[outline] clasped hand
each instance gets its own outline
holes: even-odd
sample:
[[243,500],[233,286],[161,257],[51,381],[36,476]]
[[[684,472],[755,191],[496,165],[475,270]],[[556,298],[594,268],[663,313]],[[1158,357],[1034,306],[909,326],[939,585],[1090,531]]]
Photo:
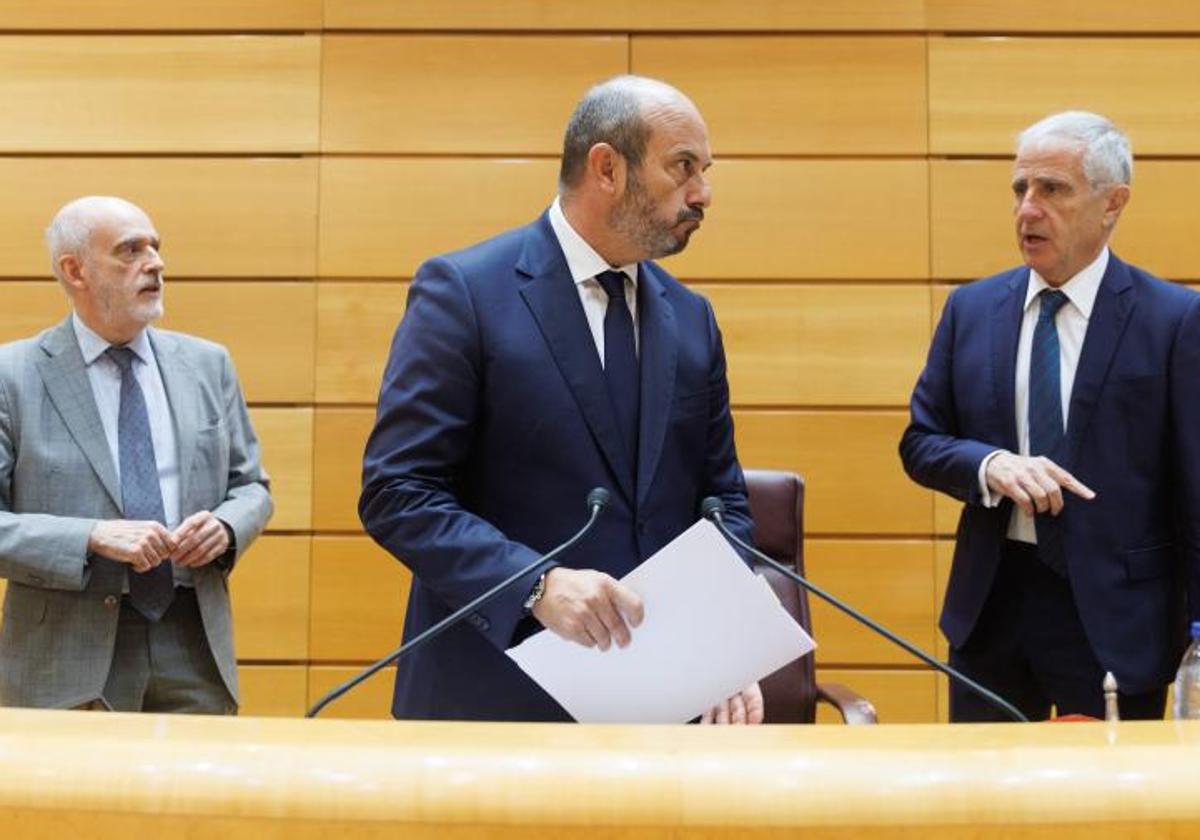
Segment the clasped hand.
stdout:
[[114,561],[129,564],[135,572],[144,573],[169,560],[182,567],[201,567],[222,555],[229,547],[228,535],[223,524],[210,511],[200,511],[188,517],[172,531],[157,521],[121,520],[104,520],[97,522],[89,537],[88,551]]

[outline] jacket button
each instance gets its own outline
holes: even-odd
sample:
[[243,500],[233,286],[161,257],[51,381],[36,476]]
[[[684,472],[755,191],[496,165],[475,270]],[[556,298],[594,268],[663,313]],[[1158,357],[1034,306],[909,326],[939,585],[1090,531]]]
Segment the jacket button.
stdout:
[[29,575],[29,581],[32,585],[37,586],[42,586],[47,582],[44,578],[38,575]]
[[118,599],[116,595],[110,594],[104,598],[104,605],[107,607],[112,608],[116,607],[118,603]]

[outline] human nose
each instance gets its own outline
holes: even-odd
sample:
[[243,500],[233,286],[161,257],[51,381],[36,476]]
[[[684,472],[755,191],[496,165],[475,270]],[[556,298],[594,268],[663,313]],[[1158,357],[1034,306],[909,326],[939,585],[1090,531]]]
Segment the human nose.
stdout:
[[1035,220],[1039,218],[1043,215],[1043,210],[1031,191],[1028,191],[1016,198],[1015,214],[1018,220]]
[[143,270],[147,272],[160,273],[164,270],[165,264],[161,256],[157,250],[151,246],[148,246],[146,258],[143,264]]
[[702,173],[696,176],[696,183],[688,197],[688,202],[689,206],[699,206],[706,208],[710,206],[712,201],[712,187]]

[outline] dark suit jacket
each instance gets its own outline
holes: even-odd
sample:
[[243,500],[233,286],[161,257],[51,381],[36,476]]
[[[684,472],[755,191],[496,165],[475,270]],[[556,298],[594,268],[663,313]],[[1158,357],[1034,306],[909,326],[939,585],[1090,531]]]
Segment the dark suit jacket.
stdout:
[[[585,495],[596,485],[610,489],[613,500],[585,541],[561,559],[565,566],[598,569],[619,578],[695,522],[702,497],[718,494],[728,507],[727,522],[748,540],[751,528],[742,473],[736,458],[722,343],[710,305],[652,263],[641,263],[638,287],[641,383],[641,416],[636,488],[621,444],[595,344],[561,249],[545,214],[536,222],[465,250],[430,260],[417,271],[384,374],[375,426],[366,447],[360,515],[369,534],[414,571],[404,634],[409,639],[568,538],[586,519]],[[565,720],[565,712],[518,669],[502,651],[536,623],[523,617],[522,604],[537,579],[532,575],[456,628],[400,663],[392,713],[405,718]]]
[[[1098,493],[1090,503],[1065,492],[1066,507],[1054,525],[1062,530],[1070,580],[1083,625],[1100,663],[1115,674],[1123,690],[1137,693],[1164,685],[1179,662],[1184,591],[1190,588],[1192,616],[1197,613],[1200,578],[1200,295],[1163,281],[1111,255],[1088,326],[1071,394],[1067,432],[1061,450],[1048,456]],[[983,456],[997,448],[1018,451],[1014,401],[1016,348],[1030,270],[1023,267],[956,289],[948,301],[911,401],[911,420],[899,447],[906,470],[914,480],[966,502],[959,522],[954,560],[940,624],[952,646],[962,646],[971,633],[992,584],[1012,507],[1010,500],[992,509],[981,506],[977,475]]]

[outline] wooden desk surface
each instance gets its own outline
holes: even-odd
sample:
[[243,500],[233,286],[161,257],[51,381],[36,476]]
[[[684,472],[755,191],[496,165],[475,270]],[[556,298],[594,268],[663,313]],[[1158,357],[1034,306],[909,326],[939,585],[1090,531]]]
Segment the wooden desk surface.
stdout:
[[0,710],[0,834],[7,838],[185,837],[194,838],[425,837],[447,840],[470,837],[785,837],[886,837],[1094,836],[1136,832],[1138,836],[1200,836],[1200,722],[1099,724],[829,726],[730,728],[319,721]]

